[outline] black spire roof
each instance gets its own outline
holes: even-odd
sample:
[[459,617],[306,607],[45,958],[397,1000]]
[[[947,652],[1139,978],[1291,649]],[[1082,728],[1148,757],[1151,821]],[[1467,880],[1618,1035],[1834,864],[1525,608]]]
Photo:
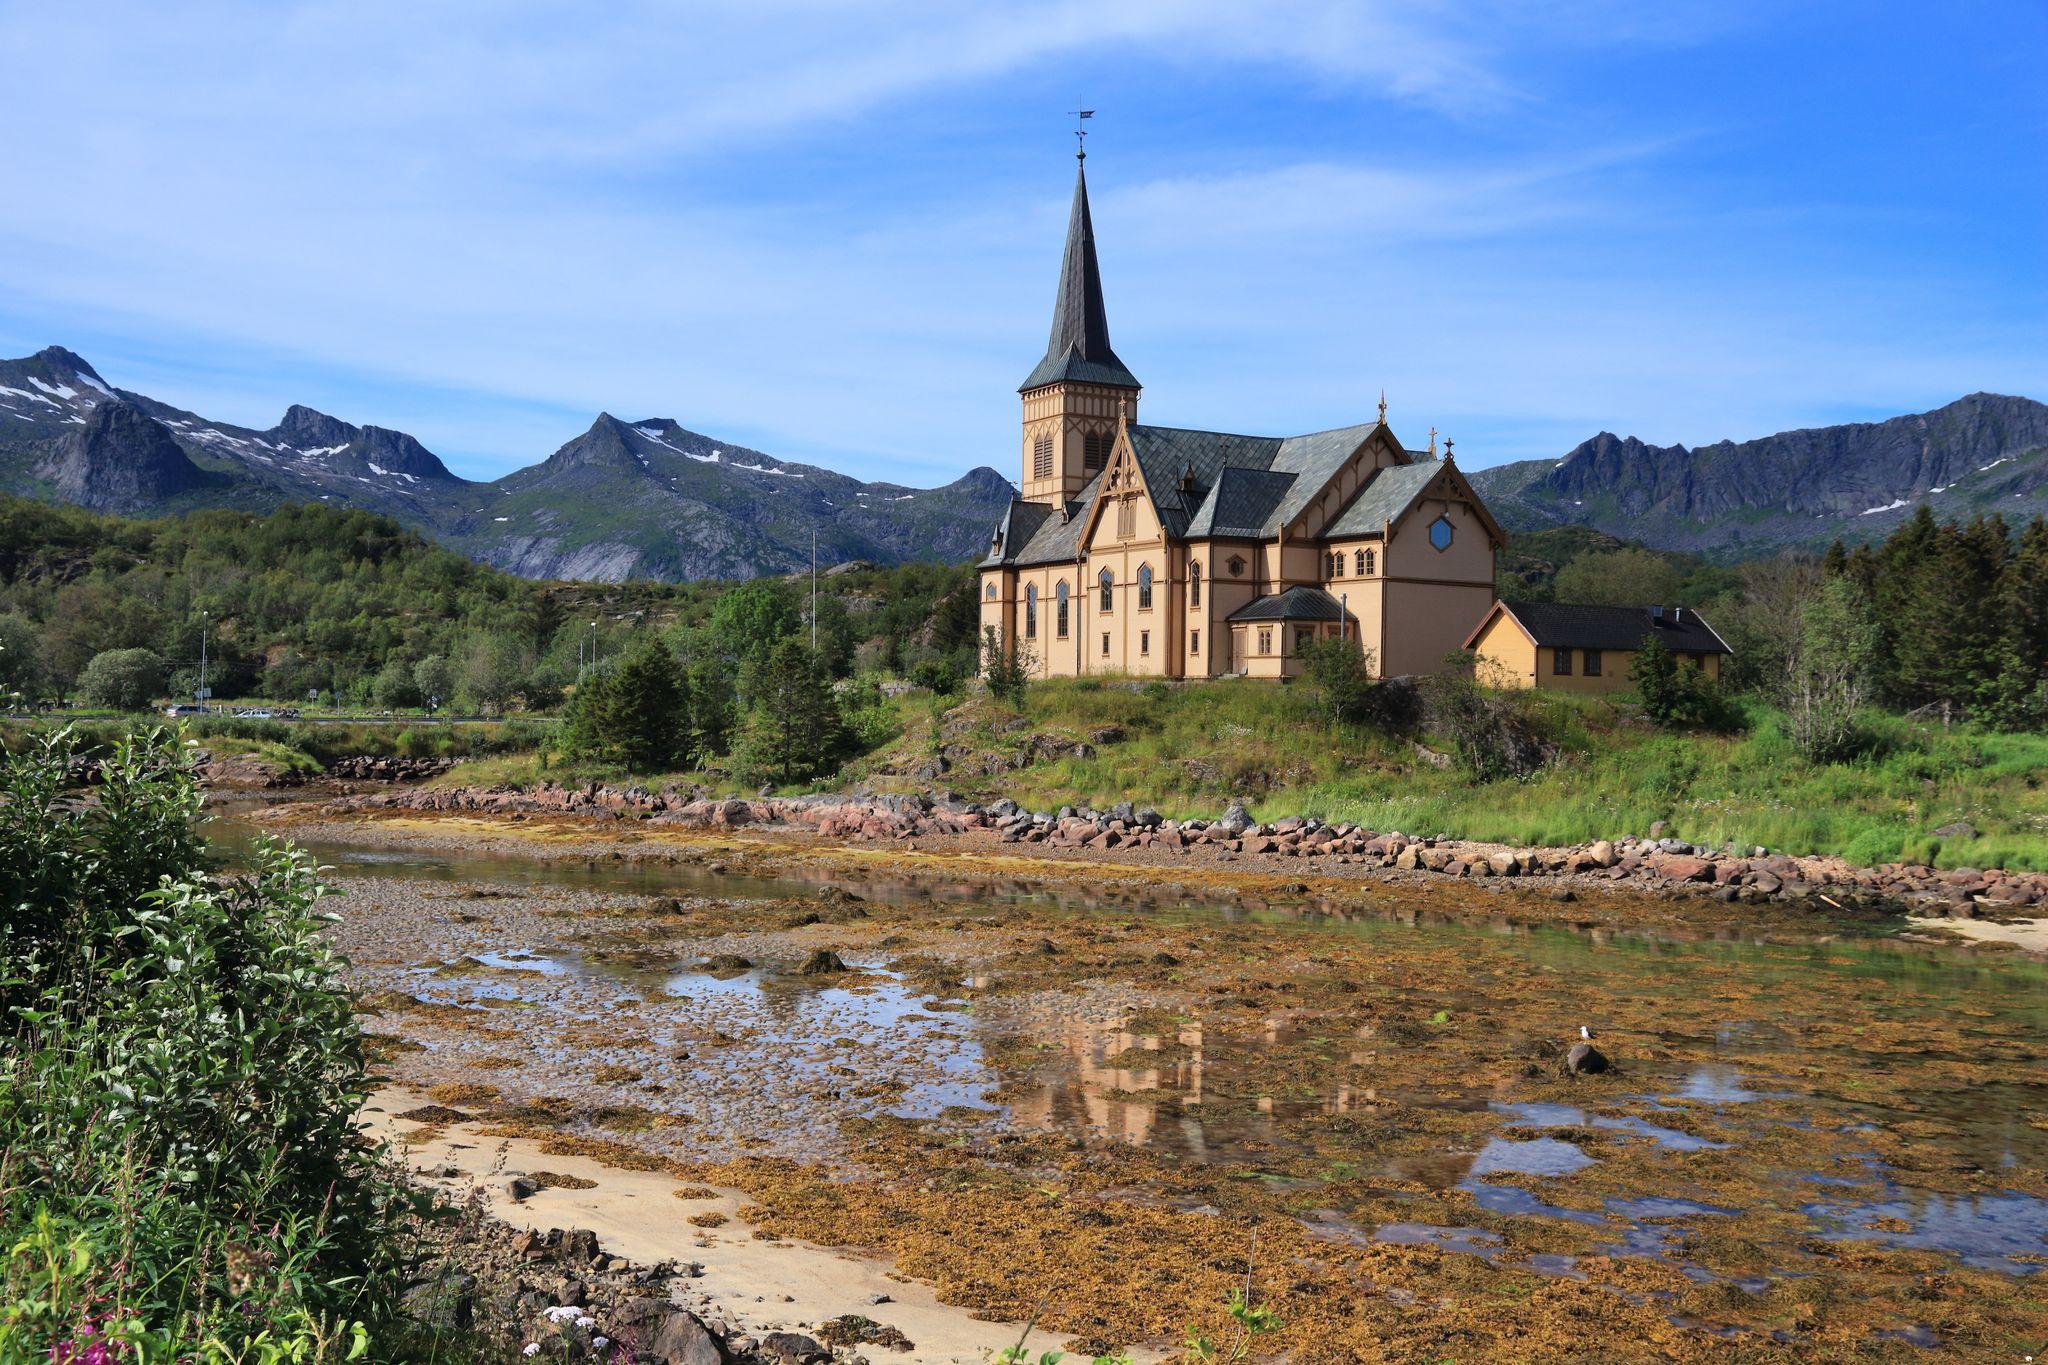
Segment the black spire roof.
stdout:
[[1074,381],[1137,389],[1142,386],[1111,349],[1083,168],[1077,178],[1049,344],[1046,355],[1020,387],[1020,392],[1062,381]]

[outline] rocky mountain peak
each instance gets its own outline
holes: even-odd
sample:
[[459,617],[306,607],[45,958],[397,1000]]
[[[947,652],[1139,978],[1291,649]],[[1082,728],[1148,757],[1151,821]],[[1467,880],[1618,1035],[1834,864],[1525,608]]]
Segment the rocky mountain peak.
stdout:
[[281,421],[265,434],[272,439],[299,449],[323,448],[349,444],[359,435],[359,428],[307,406],[295,404],[288,408]]
[[60,498],[94,510],[127,513],[148,510],[164,500],[208,485],[216,478],[194,464],[163,425],[122,399],[99,402],[82,425],[62,438],[54,452],[35,467],[36,476],[48,480]]

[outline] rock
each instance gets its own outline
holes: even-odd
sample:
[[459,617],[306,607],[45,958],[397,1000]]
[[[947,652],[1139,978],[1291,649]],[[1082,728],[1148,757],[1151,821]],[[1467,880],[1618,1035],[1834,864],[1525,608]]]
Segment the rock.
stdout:
[[1668,833],[1670,826],[1668,821],[1660,819],[1652,822],[1649,828],[1648,836],[1652,841],[1661,839]]
[[751,961],[743,956],[731,953],[720,953],[707,958],[702,964],[700,969],[707,972],[744,971],[751,969],[753,965]]
[[721,1342],[700,1319],[685,1310],[669,1313],[656,1330],[648,1348],[654,1359],[662,1365],[724,1365],[727,1355]]
[[1565,1068],[1568,1074],[1575,1075],[1599,1074],[1608,1071],[1611,1065],[1607,1057],[1589,1042],[1581,1041],[1572,1046],[1565,1058]]
[[1233,801],[1217,824],[1233,836],[1242,836],[1244,832],[1255,827],[1255,822],[1241,801]]
[[813,950],[800,967],[799,974],[806,975],[817,975],[841,973],[849,970],[843,960],[832,950],[820,948]]
[[1975,827],[1966,821],[1958,821],[1937,828],[1932,832],[1935,837],[1946,839],[1975,839],[1978,833]]
[[1593,843],[1586,852],[1592,862],[1603,868],[1614,866],[1619,860],[1619,855],[1613,843],[1608,840],[1598,840]]
[[1121,742],[1125,737],[1125,730],[1120,725],[1110,724],[1094,728],[1088,733],[1088,738],[1091,743],[1098,746],[1111,745]]
[[1552,890],[1549,894],[1551,900],[1562,903],[1571,903],[1577,900],[1576,892],[1567,887]]
[[1699,857],[1683,855],[1667,855],[1653,859],[1652,866],[1657,874],[1667,880],[1677,882],[1694,882],[1713,879],[1713,864]]
[[597,1234],[589,1229],[572,1229],[563,1235],[561,1246],[561,1258],[573,1264],[588,1265],[596,1260],[601,1250]]
[[759,1351],[773,1359],[786,1362],[808,1362],[829,1359],[829,1351],[814,1338],[796,1332],[779,1331],[766,1334],[760,1342]]
[[515,1202],[522,1202],[538,1192],[541,1187],[536,1181],[524,1176],[515,1176],[506,1180],[502,1187],[508,1198]]
[[404,1293],[402,1300],[406,1316],[438,1332],[466,1332],[471,1326],[474,1318],[477,1284],[476,1276],[449,1266],[434,1279],[413,1286]]

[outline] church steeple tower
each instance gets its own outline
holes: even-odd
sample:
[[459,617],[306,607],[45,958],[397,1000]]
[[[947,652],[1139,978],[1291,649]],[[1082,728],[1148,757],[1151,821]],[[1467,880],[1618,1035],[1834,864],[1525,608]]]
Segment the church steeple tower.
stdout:
[[1047,353],[1020,387],[1023,403],[1023,493],[1026,500],[1058,503],[1072,498],[1106,465],[1113,442],[1122,398],[1135,402],[1140,383],[1111,348],[1083,164],[1078,171]]

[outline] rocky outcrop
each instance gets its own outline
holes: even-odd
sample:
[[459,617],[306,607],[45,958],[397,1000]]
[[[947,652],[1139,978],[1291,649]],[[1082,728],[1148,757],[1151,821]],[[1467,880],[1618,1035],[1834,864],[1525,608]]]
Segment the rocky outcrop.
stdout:
[[481,1343],[493,1352],[488,1358],[631,1362],[635,1365],[761,1365],[771,1362],[830,1360],[832,1354],[816,1340],[784,1330],[752,1335],[726,1321],[687,1286],[703,1271],[696,1264],[667,1261],[642,1266],[604,1250],[596,1234],[586,1229],[515,1229],[492,1220],[454,1234],[462,1219],[428,1227],[428,1236],[445,1243],[443,1255],[422,1259],[436,1269],[413,1284],[403,1298],[408,1315],[427,1326]]
[[125,401],[108,398],[91,409],[83,424],[61,438],[34,470],[62,500],[98,511],[125,513],[151,510],[188,494],[203,492],[224,481],[195,464],[163,425]]
[[411,782],[437,776],[453,767],[457,760],[449,758],[370,756],[345,756],[330,762],[324,770],[327,777],[340,780],[393,782]]
[[786,797],[714,798],[697,791],[544,784],[538,787],[455,788],[380,794],[332,803],[332,814],[387,810],[575,816],[612,821],[648,821],[704,828],[768,827],[803,830],[846,842],[904,841],[941,836],[968,836],[999,844],[1035,844],[1055,850],[1149,850],[1228,861],[1253,856],[1439,877],[1540,879],[1556,885],[1599,883],[1745,902],[1778,901],[1839,909],[1910,906],[1918,914],[1962,916],[2048,905],[2048,873],[1937,869],[1912,863],[1862,868],[1833,857],[1703,848],[1669,837],[1604,839],[1567,847],[1519,847],[1371,829],[1298,816],[1259,824],[1236,803],[1221,819],[1166,820],[1158,811],[1122,802],[1106,811],[1066,805],[1055,811],[1029,811],[1006,799],[982,805],[946,795],[860,792]]

